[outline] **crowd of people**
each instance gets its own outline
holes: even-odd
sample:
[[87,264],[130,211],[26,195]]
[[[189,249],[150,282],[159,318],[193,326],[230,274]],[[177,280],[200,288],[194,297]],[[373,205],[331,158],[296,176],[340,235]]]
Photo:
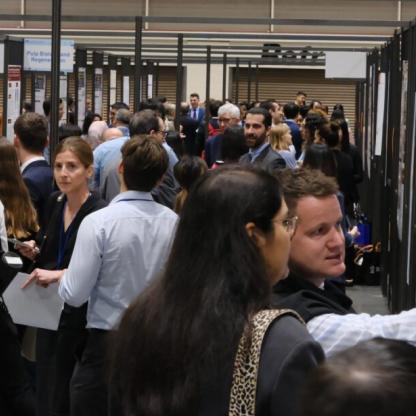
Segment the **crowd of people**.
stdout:
[[[203,106],[196,92],[178,110],[163,98],[142,102],[134,114],[125,103],[113,103],[108,124],[99,114],[87,113],[81,129],[72,122],[59,126],[59,142],[52,156],[48,151],[48,104],[43,116],[27,109],[15,122],[13,143],[0,138],[0,232],[2,252],[12,251],[22,257],[27,279],[21,290],[36,284],[43,288],[53,285],[64,303],[57,330],[37,327],[34,354],[30,357],[22,354],[22,340],[30,329],[12,321],[4,303],[0,301],[0,361],[4,369],[0,374],[0,415],[130,415],[238,415],[333,416],[346,414],[371,415],[415,414],[415,308],[395,315],[375,316],[356,312],[346,290],[345,250],[358,234],[353,222],[353,206],[360,200],[357,186],[363,179],[361,155],[350,139],[350,126],[340,103],[329,116],[327,106],[299,91],[293,102],[281,103],[273,99],[252,103],[211,100]],[[180,128],[175,130],[174,118],[179,119]]]

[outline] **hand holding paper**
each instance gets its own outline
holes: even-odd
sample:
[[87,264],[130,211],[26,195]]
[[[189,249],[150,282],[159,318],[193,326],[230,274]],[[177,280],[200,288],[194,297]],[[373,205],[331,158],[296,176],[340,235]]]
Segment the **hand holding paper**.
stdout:
[[65,270],[48,270],[37,268],[29,275],[29,277],[22,286],[22,290],[29,286],[32,282],[36,282],[36,284],[46,288],[52,283],[59,282]]
[[25,273],[18,273],[4,292],[3,298],[14,323],[53,330],[57,330],[64,302],[58,295],[58,283],[48,283],[48,287],[44,288],[36,284],[26,285],[24,290],[22,287],[31,277]]

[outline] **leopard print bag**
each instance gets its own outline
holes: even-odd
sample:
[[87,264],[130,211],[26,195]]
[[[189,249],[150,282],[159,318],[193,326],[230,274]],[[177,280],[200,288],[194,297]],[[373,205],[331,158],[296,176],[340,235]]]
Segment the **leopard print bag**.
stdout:
[[261,348],[264,336],[268,328],[273,321],[283,315],[292,315],[304,323],[301,317],[294,311],[287,309],[273,309],[271,310],[262,310],[255,315],[252,320],[253,327],[252,328],[250,348],[246,348],[247,340],[244,333],[240,340],[234,364],[233,376],[230,399],[228,416],[255,416],[256,388]]

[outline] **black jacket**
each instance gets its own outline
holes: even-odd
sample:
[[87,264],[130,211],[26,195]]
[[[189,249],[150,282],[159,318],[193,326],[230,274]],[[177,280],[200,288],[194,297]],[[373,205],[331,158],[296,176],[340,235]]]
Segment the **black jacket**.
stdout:
[[326,281],[323,290],[317,287],[306,279],[298,277],[291,273],[290,276],[276,284],[273,290],[272,303],[273,307],[280,308],[287,308],[295,310],[307,322],[317,316],[333,313],[339,315],[343,315],[355,312],[352,306],[352,301],[333,281]]

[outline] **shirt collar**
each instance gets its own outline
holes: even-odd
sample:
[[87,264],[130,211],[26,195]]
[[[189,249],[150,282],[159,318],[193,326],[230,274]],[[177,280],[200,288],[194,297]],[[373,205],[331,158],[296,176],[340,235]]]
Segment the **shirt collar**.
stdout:
[[153,201],[153,198],[150,192],[144,192],[138,191],[131,190],[120,193],[115,197],[114,197],[110,203],[111,204],[117,203],[118,201],[123,200],[135,200],[133,199],[140,200],[146,200]]
[[250,160],[254,161],[265,148],[269,146],[269,144],[266,140],[266,142],[262,144],[262,145],[257,148],[253,150],[254,149],[249,149],[249,153],[252,155],[252,159]]
[[27,166],[33,162],[37,161],[46,160],[45,157],[41,156],[36,156],[29,159],[20,166],[20,172],[22,173]]

